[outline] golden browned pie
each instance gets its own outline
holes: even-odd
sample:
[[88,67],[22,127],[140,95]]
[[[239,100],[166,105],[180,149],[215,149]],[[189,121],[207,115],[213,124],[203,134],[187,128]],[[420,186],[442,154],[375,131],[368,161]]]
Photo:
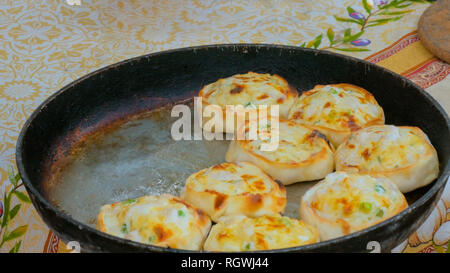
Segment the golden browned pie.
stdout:
[[305,245],[315,243],[319,241],[318,231],[315,228],[296,219],[278,215],[268,215],[252,218],[240,215],[241,216],[227,216],[220,218],[219,222],[213,226],[204,246],[204,250],[209,251],[222,251],[226,252],[245,251],[264,250],[285,248]]
[[[202,88],[198,96],[202,98],[202,108],[204,112],[205,106],[212,106],[222,113],[224,125],[226,124],[226,105],[240,105],[247,109],[255,109],[260,105],[279,105],[279,116],[286,119],[289,110],[298,94],[296,90],[291,87],[285,79],[278,75],[262,74],[251,72],[245,74],[238,74],[227,78],[221,79]],[[224,126],[223,132],[233,133],[235,130],[235,126]],[[210,118],[204,117],[202,120],[202,125],[206,124]],[[200,107],[195,110],[200,114]],[[213,132],[221,132],[215,128]]]
[[97,228],[101,231],[119,237],[143,243],[164,247],[192,250],[201,250],[205,239],[211,227],[211,221],[205,213],[176,197],[167,194],[159,196],[145,196],[102,206],[99,214],[97,218]]
[[[320,133],[293,121],[280,120],[278,130],[270,130],[271,123],[259,123],[258,133],[263,133],[257,138],[251,141],[247,135],[245,140],[233,140],[230,145],[226,154],[226,161],[230,162],[247,161],[252,162],[258,166],[273,178],[286,185],[297,182],[314,180],[324,178],[326,175],[334,170],[334,156],[333,149],[327,142]],[[272,134],[278,134],[278,145],[276,149],[272,150],[263,150],[263,144],[271,143]]]
[[323,133],[331,142],[336,147],[352,132],[371,125],[380,124],[384,124],[384,114],[383,110],[378,104],[373,95],[365,89],[349,84],[341,83],[343,84],[317,85],[311,90],[302,93],[300,97],[295,102],[289,111],[288,118],[306,125]]
[[213,221],[217,221],[219,217],[227,215],[238,215],[240,214],[255,217],[267,214],[283,212],[286,204],[286,191],[284,187],[276,182],[259,168],[253,164],[248,162],[239,162],[235,163],[222,163],[200,171],[191,175],[186,181],[185,189],[182,196],[185,201],[203,210],[210,216]]
[[437,178],[439,170],[439,163],[436,151],[423,131],[417,127],[384,125],[378,125],[365,128],[358,131],[349,136],[343,144],[337,149],[335,157],[336,161],[336,169],[349,172],[356,172],[368,174],[375,176],[383,175],[387,177],[398,186],[401,191],[405,193],[426,185],[430,183]]
[[343,172],[337,172],[327,175],[325,179],[318,183],[307,191],[302,198],[300,203],[299,214],[302,220],[318,229],[322,241],[346,235],[363,229],[376,224],[389,218],[399,213],[408,206],[405,198],[394,183],[385,178],[380,177],[376,178],[368,175],[354,174]]

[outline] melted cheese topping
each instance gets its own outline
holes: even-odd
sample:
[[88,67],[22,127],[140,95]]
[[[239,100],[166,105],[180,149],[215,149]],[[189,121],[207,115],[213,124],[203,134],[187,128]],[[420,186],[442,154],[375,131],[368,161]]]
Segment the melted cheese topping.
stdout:
[[[329,149],[329,147],[325,140],[321,138],[319,132],[311,130],[295,122],[280,120],[278,133],[279,139],[279,143],[277,149],[270,151],[263,151],[261,148],[263,143],[269,144],[276,130],[271,130],[271,126],[270,122],[263,124],[258,124],[258,138],[254,140],[243,140],[238,142],[246,149],[273,162],[282,163],[291,163],[293,164],[305,161],[310,159],[325,149]],[[249,133],[247,129],[246,135],[246,139],[249,139]]]
[[[206,103],[220,105],[224,110],[227,105],[242,105],[246,107],[253,107],[257,105],[273,105],[277,104],[286,106],[287,110],[293,103],[293,98],[297,97],[298,93],[290,87],[285,79],[277,75],[261,74],[250,72],[246,74],[239,74],[234,76],[219,80],[204,87],[200,92],[199,96],[203,98]],[[279,112],[283,112],[281,108]]]
[[352,134],[342,145],[338,150],[336,154],[344,167],[354,167],[359,169],[359,171],[385,171],[408,167],[415,163],[423,156],[429,152],[429,142],[420,129],[413,127],[398,127],[390,125],[374,126],[365,128]]
[[341,131],[352,131],[357,130],[367,124],[381,118],[384,123],[384,114],[382,109],[378,104],[372,94],[361,88],[347,84],[337,84],[335,85],[317,86],[312,90],[303,93],[290,109],[288,118],[300,121],[307,124],[329,128]]
[[223,163],[200,171],[190,176],[186,182],[186,186],[196,191],[209,191],[216,192],[227,195],[238,195],[246,193],[257,194],[261,194],[268,193],[274,190],[278,185],[258,167],[248,162],[239,162],[237,163]]
[[304,245],[314,243],[318,241],[318,234],[316,230],[303,222],[292,218],[276,215],[267,215],[256,218],[251,218],[243,216],[234,216],[222,217],[216,225],[214,225],[205,243],[205,250],[214,251],[244,251],[263,250],[284,248]]
[[319,216],[332,221],[338,221],[343,220],[351,225],[363,227],[390,217],[397,213],[400,208],[406,208],[407,204],[403,195],[394,184],[385,178],[375,178],[367,175],[349,174],[342,172],[337,172],[327,175],[325,179],[312,188],[313,195],[308,197],[311,206]]
[[166,247],[192,249],[196,250],[201,249],[201,245],[209,230],[211,223],[208,217],[202,212],[185,203],[179,199],[170,195],[164,195],[160,196],[147,196],[102,206],[98,221],[98,226],[101,222],[100,230],[115,236],[140,242]]

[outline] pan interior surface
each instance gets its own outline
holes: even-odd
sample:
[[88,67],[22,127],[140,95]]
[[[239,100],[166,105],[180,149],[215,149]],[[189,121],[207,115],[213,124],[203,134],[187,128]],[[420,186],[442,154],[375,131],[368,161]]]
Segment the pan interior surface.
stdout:
[[199,170],[224,161],[224,157],[227,147],[228,141],[173,140],[170,133],[172,124],[175,119],[170,116],[170,109],[164,107],[152,111],[126,122],[111,132],[106,132],[101,131],[79,143],[72,153],[59,164],[60,168],[54,169],[55,175],[50,176],[45,187],[47,198],[60,209],[79,221],[95,227],[95,219],[102,205],[147,195],[157,195],[168,193],[177,196],[181,194],[186,178],[191,174]]

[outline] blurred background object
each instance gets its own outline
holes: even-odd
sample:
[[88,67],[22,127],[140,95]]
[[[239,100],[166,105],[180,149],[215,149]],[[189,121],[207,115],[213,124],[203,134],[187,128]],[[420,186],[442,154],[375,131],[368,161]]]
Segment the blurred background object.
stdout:
[[426,48],[436,56],[448,63],[450,63],[450,1],[446,0],[439,0],[427,9],[420,18],[418,26],[418,33],[422,43]]

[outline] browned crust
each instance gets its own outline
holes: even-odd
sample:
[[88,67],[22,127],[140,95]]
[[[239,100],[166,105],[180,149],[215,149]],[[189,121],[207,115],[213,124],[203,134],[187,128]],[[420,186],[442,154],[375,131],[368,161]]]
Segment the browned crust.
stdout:
[[255,211],[259,209],[263,206],[263,198],[261,194],[246,194],[247,198],[247,202],[248,206],[247,206],[250,211]]
[[[286,190],[285,186],[273,180],[270,176],[263,172],[260,168],[253,164],[252,165],[257,168],[260,169],[261,173],[266,179],[270,181],[273,186],[269,192],[263,193],[249,193],[247,192],[239,194],[233,195],[229,195],[217,192],[217,191],[207,189],[200,191],[194,190],[189,183],[186,183],[186,192],[190,192],[196,194],[205,195],[211,195],[211,194],[215,196],[214,203],[214,211],[220,211],[226,204],[230,199],[237,198],[242,198],[245,204],[247,204],[246,209],[252,212],[256,211],[261,208],[262,208],[264,204],[264,200],[272,199],[275,202],[271,205],[278,211],[283,211],[286,204]],[[277,191],[279,194],[274,195]],[[194,176],[195,174],[191,175]]]
[[103,220],[104,216],[102,215],[104,214],[102,210],[98,215],[97,218],[96,225],[97,229],[98,229],[103,232],[106,232],[106,228],[105,224]]
[[[271,75],[271,76],[279,79],[283,81],[283,82],[287,88],[277,89],[281,92],[286,95],[286,99],[288,99],[292,97],[298,97],[298,93],[294,88],[290,86],[286,79],[276,74]],[[212,84],[223,80],[227,78],[222,78],[214,82],[209,84],[202,87],[198,94],[199,97],[203,98],[202,100],[202,104],[205,105],[209,105],[211,104],[207,102],[209,95],[205,95],[204,92],[207,87]],[[260,74],[262,73],[258,73],[250,71],[245,74],[251,73]],[[234,92],[239,94],[242,90],[242,86],[240,86],[240,88],[239,92]],[[223,112],[225,112],[223,107],[221,107]]]
[[166,229],[163,225],[159,224],[158,224],[153,227],[153,230],[158,238],[158,239],[159,242],[163,242],[170,238],[173,234],[173,231],[169,229]]
[[408,207],[407,202],[403,194],[401,196],[403,201],[401,206],[398,207],[395,211],[390,213],[388,217],[384,217],[379,220],[364,225],[356,226],[352,226],[345,220],[340,218],[338,219],[330,219],[323,217],[318,214],[316,209],[311,206],[309,201],[307,202],[302,199],[301,206],[306,206],[306,209],[313,213],[315,218],[321,222],[330,226],[335,226],[336,224],[340,225],[342,233],[345,235],[350,234],[352,228],[356,231],[364,229],[377,224],[386,220],[396,215]]
[[220,209],[225,205],[225,201],[227,200],[228,196],[224,194],[211,190],[207,189],[203,192],[214,194],[212,195],[215,195],[214,208],[215,210],[219,210]]
[[[205,226],[210,220],[209,216],[204,212],[200,209],[193,206],[183,200],[180,199],[174,196],[169,200],[179,203],[183,204],[189,210],[191,210],[199,221],[198,222],[201,227]],[[96,225],[97,229],[103,232],[107,233],[107,230],[103,218],[104,220],[104,212],[105,211],[101,210],[97,217]],[[161,237],[168,238],[168,236],[164,235],[165,233],[164,229],[160,229],[161,233]],[[109,205],[113,208],[116,205],[121,203],[121,201],[117,202],[115,202]],[[154,230],[156,234],[156,232],[158,231]],[[172,232],[171,230],[168,231]],[[158,237],[159,239],[159,234]]]
[[[359,166],[350,165],[346,164],[339,159],[339,164],[344,167],[344,171],[349,168],[353,168],[358,170],[358,173],[363,174],[368,174],[378,176],[383,176],[395,173],[401,173],[409,171],[411,169],[417,165],[417,163],[411,164],[411,165],[400,168],[396,168],[391,170],[379,171],[364,171],[360,170]],[[411,126],[397,126],[395,127],[402,128],[407,128],[411,129],[418,134],[415,134],[422,139],[425,142],[428,149],[426,149],[426,153],[423,157],[427,157],[432,155],[432,151],[435,151],[435,148],[428,141],[424,134],[419,127]],[[345,147],[345,145],[349,137],[350,136],[347,136],[342,143],[342,147]],[[339,154],[337,150],[336,155]],[[338,162],[336,159],[336,163]]]
[[[300,245],[306,245],[314,243],[319,242],[320,239],[318,230],[313,226],[306,223],[304,221],[292,218],[292,220],[298,221],[299,227],[305,229],[310,232],[310,234],[307,241],[305,241]],[[208,239],[214,238],[214,240],[221,245],[224,246],[223,240],[228,238],[232,238],[229,233],[224,233],[222,229],[227,227],[223,224],[219,223],[218,227],[217,224],[215,229],[219,228],[221,229],[212,231],[209,236]],[[255,244],[259,246],[261,250],[266,250],[270,249],[268,243],[265,239],[265,235],[257,232],[255,233],[256,239]],[[270,215],[260,216],[263,217],[267,217],[270,222],[266,227],[271,227],[275,229],[278,228],[285,226],[283,225],[276,224],[278,221],[278,217],[276,218]],[[271,249],[279,249],[277,246]],[[233,223],[239,225],[241,223]]]
[[[249,200],[248,203],[253,205],[258,204],[267,197],[277,197],[273,195],[271,194],[278,190],[282,196],[286,194],[286,188],[282,185],[281,185],[270,178],[274,186],[275,184],[277,188],[272,188],[269,192],[263,193],[244,193],[232,195],[223,194],[213,190],[206,189],[202,191],[198,191],[193,189],[187,184],[186,189],[191,192],[211,194],[216,196],[214,206],[215,210],[218,210],[222,208],[229,198],[234,197],[243,197]],[[278,197],[276,198],[285,202],[286,198]]]
[[302,123],[302,125],[304,125],[313,129],[315,129],[321,131],[328,131],[334,134],[347,134],[364,128],[376,125],[383,125],[384,123],[384,119],[380,118],[376,118],[378,119],[374,119],[367,123],[362,126],[358,126],[360,127],[356,130],[339,130],[323,126],[314,125],[310,124]]
[[[247,144],[250,140],[235,140],[242,148],[253,156],[264,161],[264,162],[284,168],[295,168],[312,164],[320,161],[327,157],[330,152],[333,153],[333,150],[324,138],[316,137],[321,141],[324,146],[321,151],[313,155],[313,156],[306,160],[299,162],[292,163],[288,163],[278,162],[270,160],[265,157],[254,152],[250,149],[248,149]],[[284,121],[291,122],[280,118],[280,122]],[[307,126],[301,125],[309,129],[311,129]]]
[[370,92],[363,88],[352,84],[346,83],[340,83],[338,84],[333,84],[321,85],[317,85],[311,90],[309,91],[312,91],[316,89],[321,89],[326,86],[333,86],[344,89],[348,89],[360,92],[366,95],[366,99],[371,100],[371,101],[376,103],[376,101],[374,97]]
[[236,85],[231,91],[230,89],[230,94],[237,94],[241,93],[244,88],[242,85]]
[[[311,128],[319,130],[326,130],[334,134],[340,134],[338,133],[344,134],[364,128],[375,125],[380,125],[384,124],[384,112],[382,108],[378,103],[370,92],[363,88],[358,86],[346,83],[338,83],[340,84],[316,85],[313,89],[303,92],[302,94],[310,95],[311,94],[317,92],[317,89],[320,89],[326,86],[332,86],[344,89],[348,89],[363,93],[366,99],[370,101],[371,103],[376,104],[380,108],[381,112],[380,116],[377,117],[369,121],[363,125],[358,125],[357,124],[358,128],[354,127],[354,129],[349,128],[344,130],[340,130],[331,128],[324,126],[308,124],[304,123]],[[302,121],[301,119],[293,119],[295,120]]]

